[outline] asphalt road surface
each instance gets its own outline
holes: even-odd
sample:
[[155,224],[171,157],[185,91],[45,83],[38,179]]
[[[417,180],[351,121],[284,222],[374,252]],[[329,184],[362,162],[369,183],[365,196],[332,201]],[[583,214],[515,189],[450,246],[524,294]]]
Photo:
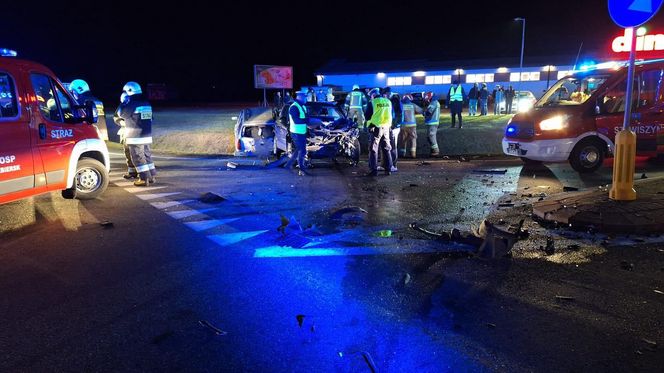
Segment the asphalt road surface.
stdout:
[[[457,227],[467,232],[498,208],[496,204],[523,188],[538,188],[551,195],[565,186],[594,187],[610,184],[610,167],[582,178],[564,164],[525,170],[520,163],[508,160],[434,160],[402,162],[393,176],[364,177],[366,162],[356,168],[344,165],[317,164],[311,177],[299,177],[281,168],[251,166],[252,161],[241,161],[235,169],[226,167],[234,159],[157,157],[158,183],[148,188],[136,188],[122,178],[121,157],[114,155],[111,186],[99,201],[67,201],[55,193],[0,206],[0,371],[244,371],[295,372],[596,371],[660,371],[664,363],[664,244],[644,243],[611,247],[581,263],[558,263],[536,258],[510,257],[491,259],[468,258],[474,247],[441,243],[408,228],[413,221],[438,231]],[[664,176],[663,164],[641,163],[636,168],[649,177]],[[205,193],[213,193],[222,199],[200,200]],[[505,169],[505,173],[473,172]]]

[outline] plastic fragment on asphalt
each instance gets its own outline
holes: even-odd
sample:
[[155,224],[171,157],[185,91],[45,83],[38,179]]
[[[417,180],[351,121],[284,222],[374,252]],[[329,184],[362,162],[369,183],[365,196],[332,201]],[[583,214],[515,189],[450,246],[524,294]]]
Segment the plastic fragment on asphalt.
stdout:
[[237,163],[233,162],[227,162],[227,165],[226,165],[228,169],[236,169],[237,165]]
[[474,173],[481,174],[505,174],[507,173],[507,169],[502,169],[498,170],[475,170],[471,171]]
[[203,194],[199,197],[199,201],[204,203],[213,204],[219,203],[224,201],[226,200],[225,198],[221,196],[211,192],[206,192],[208,193]]
[[403,280],[404,284],[404,285],[408,285],[409,284],[411,280],[411,276],[407,273],[406,273]]
[[296,319],[300,328],[302,327],[305,315],[299,314],[297,316],[296,314]]
[[215,334],[220,336],[227,335],[228,333],[216,327],[207,321],[205,320],[199,320],[199,324],[202,326],[207,328],[214,332]]
[[496,328],[496,325],[492,323],[487,323],[486,325],[488,326],[486,327],[493,328],[491,329]]
[[657,347],[657,342],[644,338],[642,338],[642,341],[649,345],[649,346],[653,347]]
[[555,298],[557,300],[570,301],[574,301],[575,299],[575,298],[570,296],[566,296],[556,295]]
[[660,294],[664,295],[664,292],[663,292],[659,290],[655,290],[657,289],[653,290],[654,292]]

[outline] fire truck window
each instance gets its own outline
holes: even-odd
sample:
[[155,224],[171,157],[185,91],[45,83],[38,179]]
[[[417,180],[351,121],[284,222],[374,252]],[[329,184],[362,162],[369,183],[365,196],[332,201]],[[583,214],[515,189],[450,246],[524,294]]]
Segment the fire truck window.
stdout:
[[18,116],[18,107],[15,90],[14,84],[12,78],[6,73],[0,72],[0,121],[4,118],[13,118]]
[[651,107],[662,98],[662,82],[664,74],[664,70],[660,69],[644,71],[641,75],[638,81],[638,90],[639,98],[638,103],[639,107]]
[[62,115],[55,96],[53,90],[50,79],[48,76],[40,74],[31,74],[31,79],[38,106],[40,111],[44,117],[52,121],[63,122]]
[[70,98],[66,95],[60,87],[54,84],[58,99],[60,104],[61,110],[64,116],[64,121],[70,123],[74,122],[74,118],[75,118],[72,105]]

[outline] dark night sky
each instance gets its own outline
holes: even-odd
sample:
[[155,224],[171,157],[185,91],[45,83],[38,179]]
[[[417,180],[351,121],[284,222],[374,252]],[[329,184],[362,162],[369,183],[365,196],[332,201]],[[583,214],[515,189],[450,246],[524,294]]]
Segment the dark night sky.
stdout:
[[[21,57],[38,61],[52,68],[64,82],[80,76],[89,81],[95,93],[105,99],[116,98],[127,79],[142,82],[164,82],[178,89],[183,99],[207,101],[233,101],[258,99],[262,94],[253,89],[252,65],[257,64],[293,65],[297,86],[316,82],[312,72],[331,58],[347,58],[363,60],[396,59],[468,59],[513,56],[518,64],[521,27],[514,17],[527,18],[525,64],[529,55],[575,55],[582,40],[585,48],[606,49],[612,36],[621,33],[609,17],[605,0],[544,2],[536,1],[458,1],[459,5],[451,5],[446,2],[401,2],[396,6],[384,2],[340,1],[338,5],[333,2],[274,2],[270,5],[252,1],[214,2],[215,6],[190,0],[171,5],[166,2],[113,2],[109,1],[51,2],[47,5],[11,0],[2,5],[0,46],[16,49]],[[662,12],[649,25],[664,25]],[[358,10],[349,10],[345,4],[353,4]]]

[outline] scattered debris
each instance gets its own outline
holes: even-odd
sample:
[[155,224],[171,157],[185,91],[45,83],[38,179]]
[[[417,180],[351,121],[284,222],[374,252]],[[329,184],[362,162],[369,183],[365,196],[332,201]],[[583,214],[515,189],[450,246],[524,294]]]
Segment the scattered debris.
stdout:
[[371,356],[368,352],[362,352],[362,355],[371,372],[374,373],[375,373],[378,371],[374,362]]
[[417,187],[420,185],[413,183],[409,184],[410,187]]
[[403,279],[403,281],[404,285],[408,285],[411,280],[411,276],[407,273],[406,273]]
[[339,209],[331,213],[330,218],[336,220],[342,219],[345,214],[352,214],[350,213],[356,214],[360,213],[364,214],[368,214],[368,212],[362,208],[353,206],[354,207],[347,207]]
[[567,249],[571,251],[578,251],[580,248],[581,247],[577,244],[571,244],[567,246]]
[[643,355],[643,354],[640,350],[636,350],[635,353],[638,355]]
[[233,162],[227,162],[227,165],[226,165],[228,169],[236,169],[238,165],[237,163]]
[[563,189],[564,192],[568,192],[577,191],[580,189],[576,187],[564,186]]
[[114,226],[113,222],[107,221],[102,221],[99,225],[106,229],[114,228]]
[[280,215],[280,224],[281,224],[277,229],[278,232],[282,233],[282,235],[286,235],[285,231],[288,226],[289,226],[290,222],[290,220],[286,217],[284,215]]
[[647,173],[643,173],[641,176],[641,179],[646,179],[649,177],[645,174]]
[[222,202],[226,200],[225,198],[221,196],[211,192],[206,192],[208,193],[203,194],[199,197],[199,201],[204,203],[213,204]]
[[465,157],[461,156],[459,159],[460,162],[467,162],[467,159]]
[[502,169],[498,170],[475,170],[471,171],[474,173],[481,174],[506,174],[507,170],[508,169]]
[[556,295],[555,298],[557,300],[570,301],[574,301],[575,299],[575,298],[570,296],[566,296]]
[[629,271],[633,271],[634,269],[634,264],[626,261],[621,261],[621,269],[623,269]]
[[493,329],[494,328],[496,328],[496,325],[492,323],[487,323],[486,326]]
[[427,166],[431,165],[431,163],[426,161],[421,161],[417,163],[417,166]]
[[376,237],[381,237],[385,238],[387,237],[391,237],[393,233],[392,230],[381,230],[374,233],[375,238]]
[[297,316],[296,314],[296,319],[300,328],[302,327],[305,316],[306,315],[299,314]]
[[650,348],[657,348],[658,345],[657,342],[644,338],[642,338],[642,341],[649,345]]
[[654,292],[659,294],[664,295],[664,292],[663,292],[659,290],[655,290],[657,289],[653,290]]
[[502,207],[514,207],[515,205],[516,204],[509,202],[511,203],[501,203],[497,206]]
[[546,239],[546,246],[544,250],[546,255],[553,255],[555,252],[555,246],[554,241],[552,236],[547,236]]
[[215,334],[220,336],[227,335],[228,333],[216,327],[207,321],[205,320],[199,320],[199,324],[202,326],[207,328],[213,331]]

